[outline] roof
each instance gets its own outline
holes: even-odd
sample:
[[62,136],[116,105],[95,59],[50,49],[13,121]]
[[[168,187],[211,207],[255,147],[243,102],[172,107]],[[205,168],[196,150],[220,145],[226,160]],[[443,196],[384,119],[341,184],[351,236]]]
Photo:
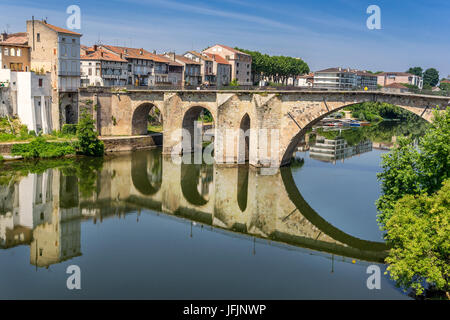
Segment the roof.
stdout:
[[414,76],[413,74],[405,72],[383,72],[376,75],[379,76],[394,75],[397,76]]
[[213,59],[207,55],[194,51],[187,51],[187,53],[190,53],[195,56],[201,59],[208,61],[213,61]]
[[0,42],[0,44],[6,45],[10,45],[27,46],[28,44],[28,38],[27,33],[16,33],[12,34],[9,34],[6,36],[6,40]]
[[177,62],[172,59],[161,54],[157,56],[162,57],[160,58],[165,59],[170,66],[176,66],[183,67],[183,65]]
[[179,55],[175,55],[176,59],[180,62],[186,64],[202,65],[201,64],[201,63],[195,61],[183,56]]
[[392,88],[403,89],[407,89],[409,88],[404,85],[403,84],[394,82],[394,83],[384,86],[386,88]]
[[81,34],[73,31],[58,27],[47,23],[48,22],[42,21],[42,25],[43,24],[53,30],[59,33],[63,33],[70,34],[78,36],[81,36]]
[[445,79],[439,82],[442,84],[443,83],[450,83],[450,80]]
[[99,60],[104,61],[123,62],[127,63],[127,60],[120,58],[120,56],[105,50],[101,48],[98,48],[97,51],[84,55],[83,55],[79,58],[82,60]]
[[207,53],[205,54],[207,55],[213,60],[220,64],[230,65],[229,64],[229,62],[224,58],[219,55]]
[[151,53],[148,51],[142,48],[134,48],[115,46],[107,45],[103,45],[101,46],[117,54],[122,54],[124,58],[138,59],[147,60],[151,60],[157,62],[168,63],[167,59],[164,58],[159,55]]
[[232,52],[239,54],[250,56],[249,54],[242,52],[231,47],[225,45],[217,44],[214,46],[220,46]]
[[336,72],[354,72],[354,70],[348,68],[332,67],[334,68],[329,68],[317,71],[314,73],[319,73]]

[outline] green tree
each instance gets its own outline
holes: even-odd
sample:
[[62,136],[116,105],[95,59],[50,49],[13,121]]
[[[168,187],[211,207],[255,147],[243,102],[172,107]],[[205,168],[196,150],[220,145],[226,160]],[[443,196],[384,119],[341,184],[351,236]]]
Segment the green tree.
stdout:
[[419,76],[419,77],[423,77],[423,69],[420,67],[412,67],[407,70],[407,73],[409,73]]
[[[382,163],[383,171],[377,175],[382,183],[381,188],[382,194],[376,203],[379,212],[378,219],[382,227],[386,232],[386,238],[392,246],[389,257],[386,261],[390,264],[391,275],[402,287],[411,286],[419,295],[423,290],[421,282],[425,281],[439,289],[448,292],[449,238],[448,221],[450,209],[449,203],[450,173],[450,107],[443,112],[434,111],[433,122],[419,142],[417,147],[413,147],[411,139],[404,138],[398,140],[398,146],[383,156]],[[447,264],[447,269],[443,269],[442,264]]]
[[78,124],[77,133],[78,142],[77,146],[78,148],[78,152],[84,155],[91,156],[102,156],[104,153],[104,146],[103,142],[98,139],[98,135],[95,129],[94,122],[91,116],[85,110],[82,115]]
[[387,220],[386,227],[387,231],[386,238],[392,246],[386,261],[389,265],[387,269],[398,285],[404,289],[413,288],[418,296],[424,292],[423,283],[427,283],[437,289],[445,292],[448,298],[450,289],[449,283],[450,273],[450,179],[445,181],[441,189],[433,195],[422,194],[418,195],[406,195],[395,204],[392,216]]
[[423,81],[424,85],[428,85],[432,87],[436,86],[439,82],[439,73],[436,69],[432,68],[428,68],[423,74]]

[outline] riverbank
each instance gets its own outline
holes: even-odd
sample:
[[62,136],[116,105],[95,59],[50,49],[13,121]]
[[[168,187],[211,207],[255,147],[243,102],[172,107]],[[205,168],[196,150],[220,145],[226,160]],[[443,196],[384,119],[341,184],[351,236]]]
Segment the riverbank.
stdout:
[[[162,145],[162,133],[153,133],[148,135],[126,136],[109,136],[99,137],[99,140],[103,141],[105,148],[105,153],[128,151],[132,151],[141,149],[157,147]],[[12,149],[14,145],[21,145],[29,143],[31,141],[16,141],[12,142],[4,142],[0,143],[0,154],[4,161],[13,160],[19,160],[24,158],[12,155]],[[74,142],[78,139],[66,139],[64,140],[49,140],[48,142],[62,143],[69,142]]]

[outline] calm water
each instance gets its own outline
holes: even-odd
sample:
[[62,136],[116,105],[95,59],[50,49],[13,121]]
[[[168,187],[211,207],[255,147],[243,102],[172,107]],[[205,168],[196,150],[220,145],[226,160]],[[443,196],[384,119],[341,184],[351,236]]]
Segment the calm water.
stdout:
[[[382,152],[372,146],[367,149],[359,149],[343,160],[318,159],[311,150],[296,153],[297,164],[274,175],[264,175],[248,167],[228,168],[204,165],[176,165],[162,155],[159,149],[116,155],[103,159],[42,161],[36,164],[11,164],[3,166],[0,184],[0,299],[33,298],[45,299],[50,298],[74,299],[83,298],[164,299],[336,299],[408,299],[383,273],[380,290],[369,290],[366,285],[368,265],[378,264],[383,272],[386,267],[382,264],[386,247],[376,221],[375,201],[381,192],[376,178]],[[68,265],[78,265],[81,269],[81,290],[67,290]]]

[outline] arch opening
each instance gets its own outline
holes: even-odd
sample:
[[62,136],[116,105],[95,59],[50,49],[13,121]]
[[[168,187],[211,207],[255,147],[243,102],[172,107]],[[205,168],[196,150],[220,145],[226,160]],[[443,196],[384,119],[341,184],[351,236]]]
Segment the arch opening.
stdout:
[[131,131],[132,135],[144,135],[158,133],[163,133],[163,118],[161,110],[153,104],[149,103],[144,103],[139,106],[134,110],[132,118],[132,129]]
[[239,140],[239,144],[238,163],[245,163],[249,161],[250,145],[250,118],[248,114],[246,113],[241,120],[240,125]]
[[199,106],[195,106],[187,110],[183,117],[182,126],[183,131],[182,138],[182,154],[197,152],[201,153],[206,146],[214,142],[214,134],[212,133],[215,127],[215,121],[210,111],[206,108]]
[[68,124],[77,124],[76,113],[73,107],[69,104],[70,105],[66,105],[64,110],[65,118],[65,123]]
[[213,166],[209,165],[201,164],[203,165],[195,164],[181,164],[181,187],[182,193],[185,199],[191,204],[195,206],[202,206],[208,203],[210,197],[212,192],[213,184]]
[[160,150],[155,149],[148,151],[139,151],[133,152],[131,162],[131,176],[134,187],[142,194],[147,196],[156,194],[160,190],[162,183],[162,158]]

